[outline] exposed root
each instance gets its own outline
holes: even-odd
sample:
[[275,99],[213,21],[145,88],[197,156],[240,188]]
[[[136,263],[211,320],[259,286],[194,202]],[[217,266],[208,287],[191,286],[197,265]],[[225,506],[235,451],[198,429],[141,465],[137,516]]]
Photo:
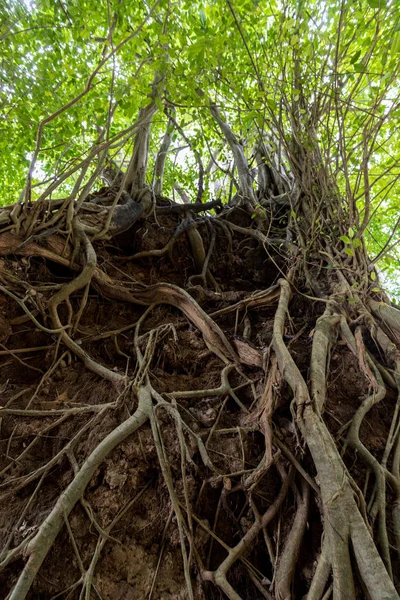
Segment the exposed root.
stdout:
[[97,467],[116,446],[144,424],[149,417],[146,401],[150,395],[147,387],[138,389],[138,407],[133,415],[108,435],[96,448],[83,464],[71,483],[61,495],[51,512],[43,522],[35,536],[29,541],[24,550],[24,556],[29,558],[10,596],[10,600],[23,600],[27,595],[40,567],[66,519],[83,494]]
[[[296,292],[298,262],[285,265],[286,279],[276,280],[279,268],[259,290],[253,281],[255,261],[264,269],[265,245],[279,244],[290,253],[292,245],[259,229],[247,222],[229,222],[224,214],[202,220],[179,206],[153,212],[169,226],[162,250],[139,249],[146,236],[138,225],[134,260],[116,262],[98,239],[110,239],[116,222],[110,211],[119,206],[118,191],[105,212],[100,204],[83,202],[81,217],[68,212],[70,203],[56,205],[61,214],[45,217],[52,227],[49,232],[24,210],[13,212],[13,228],[0,234],[1,290],[12,315],[0,328],[0,359],[31,373],[31,383],[23,389],[9,390],[4,379],[6,400],[0,410],[0,423],[5,433],[0,489],[2,501],[14,499],[18,506],[4,537],[0,566],[5,581],[24,562],[7,591],[10,600],[22,600],[34,592],[55,555],[49,550],[67,545],[75,577],[51,589],[49,597],[108,597],[103,577],[109,556],[103,549],[109,543],[110,554],[133,547],[145,553],[140,560],[151,573],[142,588],[149,599],[160,597],[165,561],[175,560],[186,598],[213,598],[216,587],[230,599],[296,600],[305,594],[311,600],[333,597],[357,600],[361,592],[373,600],[398,600],[398,568],[400,557],[400,357],[397,347],[398,317],[391,311],[360,301],[352,314],[341,301],[351,289],[344,275],[338,275],[323,301]],[[351,365],[360,381],[358,395],[345,402],[346,414],[332,410],[336,401],[332,363],[342,366],[338,377],[350,381],[345,371]],[[376,412],[386,406],[384,429],[377,451],[364,432]],[[144,216],[151,192],[145,187],[132,193]],[[44,269],[36,278],[12,266],[11,253],[20,265]],[[232,249],[231,262],[222,264],[223,250],[217,230]],[[224,275],[227,268],[234,268],[236,288],[227,286]],[[21,348],[21,330],[33,335],[28,348]],[[108,385],[101,398],[90,397],[89,390]],[[57,284],[49,285],[49,266],[59,272]],[[176,213],[189,215],[181,229],[176,229]],[[128,513],[142,526],[131,533]],[[92,534],[86,547],[79,533],[88,529]],[[60,475],[59,487],[51,494],[55,471]],[[203,237],[196,228],[205,220],[208,224]],[[139,135],[137,160],[142,160],[142,141]],[[60,223],[66,225],[67,237],[60,235]],[[76,370],[83,383],[71,379]],[[168,260],[176,243],[174,262]],[[121,564],[134,564],[124,556]]]

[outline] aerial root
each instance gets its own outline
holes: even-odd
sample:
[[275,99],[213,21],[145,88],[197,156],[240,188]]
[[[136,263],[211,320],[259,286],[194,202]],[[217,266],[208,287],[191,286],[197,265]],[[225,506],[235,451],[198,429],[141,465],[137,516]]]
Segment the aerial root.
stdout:
[[191,276],[188,281],[189,286],[195,286],[194,280],[200,280],[204,288],[208,287],[207,286],[207,277],[212,283],[217,294],[221,289],[217,282],[216,282],[209,269],[209,262],[214,250],[216,238],[216,233],[215,228],[212,227],[210,223],[208,223],[209,227],[211,231],[211,238],[207,254],[202,260],[199,255],[196,264],[200,263],[200,269],[199,267],[200,274]]
[[23,554],[29,558],[10,596],[10,600],[24,600],[43,562],[63,525],[65,520],[81,497],[98,466],[113,449],[125,439],[144,424],[149,419],[148,408],[148,398],[151,397],[150,392],[146,386],[138,389],[138,406],[134,414],[122,423],[103,439],[84,462],[72,481],[59,498],[51,511],[39,528],[36,534],[27,544]]
[[81,596],[86,600],[90,600],[91,596],[91,589],[93,585],[93,579],[96,567],[103,549],[108,540],[119,541],[111,537],[111,533],[120,520],[125,516],[132,507],[141,497],[151,484],[151,479],[133,498],[128,501],[125,505],[116,515],[112,521],[105,530],[100,532],[90,564],[87,570],[83,570],[81,578],[77,583],[77,585],[82,585]]
[[[345,594],[349,598],[355,598],[353,574],[350,559],[350,544],[355,556],[361,578],[373,600],[378,600],[383,597],[394,600],[399,598],[388,572],[371,536],[370,530],[366,523],[355,498],[354,491],[355,482],[351,479],[331,435],[322,419],[319,408],[323,406],[326,387],[326,369],[328,355],[329,339],[326,335],[324,319],[317,322],[318,335],[312,343],[321,344],[321,336],[326,336],[325,350],[325,360],[319,356],[318,367],[311,365],[311,399],[306,384],[283,341],[284,326],[290,295],[290,285],[284,280],[280,280],[281,294],[275,318],[273,344],[280,370],[293,392],[300,428],[314,461],[320,486],[326,535],[328,530],[331,544],[331,554],[334,594]],[[331,313],[328,305],[324,316],[330,317]],[[336,321],[330,320],[330,326],[334,328]],[[319,401],[313,403],[312,398]]]
[[[14,478],[0,485],[0,490],[2,487],[11,488],[1,494],[1,499],[4,500],[27,486],[32,482],[43,476],[46,476],[55,465],[59,464],[63,457],[68,454],[82,437],[93,425],[103,417],[108,409],[107,407],[104,407],[83,425],[74,435],[70,441],[45,464],[28,474],[20,477]],[[40,438],[37,436],[26,449],[31,451],[36,443]],[[66,419],[70,415],[63,415],[57,422],[57,426]],[[25,454],[24,450],[18,458],[23,458]],[[53,423],[51,429],[56,425]]]
[[[377,542],[388,572],[393,579],[386,516],[386,486],[388,482],[396,496],[392,517],[395,531],[399,529],[399,515],[397,509],[400,499],[400,474],[394,470],[389,471],[386,466],[391,451],[399,435],[399,396],[400,388],[398,388],[398,397],[383,457],[380,463],[365,446],[360,440],[359,433],[362,422],[369,410],[376,404],[380,402],[386,397],[387,389],[380,371],[371,357],[367,352],[363,340],[361,331],[358,327],[354,336],[346,323],[342,319],[342,332],[350,348],[358,357],[360,368],[369,382],[373,392],[364,399],[348,426],[348,434],[342,451],[343,455],[347,445],[354,449],[369,468],[369,472],[374,473],[375,477],[375,484],[371,496],[369,512],[372,523],[378,518]],[[399,358],[394,362],[394,371],[397,381],[399,370]],[[397,552],[400,551],[398,536],[394,535]],[[386,351],[393,346],[387,338]],[[385,335],[382,331],[379,339],[385,339]]]
[[173,256],[173,251],[175,244],[182,233],[187,232],[198,270],[201,271],[205,257],[204,245],[201,237],[196,228],[194,230],[196,233],[192,235],[190,232],[192,227],[197,226],[190,217],[186,217],[178,227],[177,227],[167,243],[163,248],[137,252],[133,255],[121,258],[121,261],[125,263],[143,258],[156,257],[160,258],[168,255],[171,263],[175,268],[176,265]]
[[[73,223],[74,231],[76,238],[75,247],[83,246],[87,263],[77,277],[64,286],[51,298],[48,308],[54,326],[61,329],[62,325],[58,313],[58,307],[63,301],[67,301],[72,294],[78,290],[89,285],[97,265],[97,259],[96,254],[90,241],[77,218]],[[124,384],[124,377],[95,361],[70,337],[66,331],[61,331],[62,340],[66,346],[78,356],[90,370],[110,381],[117,384]]]
[[229,583],[227,579],[227,573],[232,566],[245,552],[249,550],[259,532],[267,526],[277,513],[285,498],[293,478],[294,470],[291,468],[288,475],[283,467],[278,465],[278,467],[282,480],[282,487],[276,499],[262,516],[257,517],[258,513],[257,508],[253,511],[256,517],[254,522],[235,547],[229,549],[227,558],[222,562],[216,570],[212,571],[203,571],[202,575],[205,580],[213,581],[219,587],[223,590],[230,600],[242,600],[239,595]]
[[230,396],[245,413],[249,413],[248,409],[237,396],[236,391],[246,386],[251,385],[251,380],[247,379],[241,384],[233,388],[229,382],[229,374],[234,370],[238,371],[237,365],[233,364],[228,364],[221,370],[221,385],[217,388],[213,388],[194,390],[180,391],[176,391],[168,394],[168,396],[176,399],[179,398],[191,398],[209,396]]
[[[89,600],[93,593],[100,597],[95,581],[95,570],[106,542],[119,540],[112,537],[112,529],[149,487],[151,480],[125,504],[108,527],[102,530],[83,494],[96,469],[115,447],[149,421],[159,466],[172,505],[165,527],[158,562],[160,566],[167,531],[175,514],[188,597],[195,598],[191,572],[195,563],[204,580],[213,582],[232,600],[241,598],[227,577],[235,562],[240,561],[260,594],[269,600],[273,597],[266,585],[278,600],[291,600],[296,565],[308,520],[311,494],[322,511],[323,530],[322,547],[308,595],[309,600],[345,596],[355,600],[358,582],[372,600],[399,600],[392,582],[393,540],[400,557],[400,361],[393,341],[397,325],[382,313],[362,316],[375,343],[381,349],[382,365],[368,352],[361,327],[351,330],[333,295],[326,303],[325,313],[318,318],[313,335],[308,383],[293,359],[291,342],[287,347],[284,337],[291,287],[285,279],[265,291],[251,293],[231,305],[208,314],[183,288],[166,283],[134,288],[118,284],[98,267],[96,254],[86,231],[78,220],[71,219],[74,248],[54,258],[54,240],[49,239],[45,249],[28,240],[17,252],[49,258],[73,269],[76,278],[56,290],[46,309],[30,310],[24,300],[10,290],[7,294],[23,308],[26,318],[45,333],[57,336],[52,367],[43,377],[25,410],[7,405],[0,414],[29,418],[56,417],[3,469],[2,476],[34,451],[39,439],[73,415],[88,415],[89,419],[61,451],[36,470],[2,484],[2,500],[33,483],[34,490],[8,537],[0,559],[2,569],[20,557],[28,559],[9,600],[25,598],[60,529],[66,527],[80,572],[76,582],[57,596],[81,588],[80,599]],[[219,387],[158,394],[150,367],[163,335],[176,332],[172,324],[156,327],[139,336],[140,326],[158,303],[176,307],[201,332],[208,349],[221,359]],[[117,384],[124,401],[129,393],[139,401],[135,412],[104,438],[80,466],[73,451],[88,429],[109,411],[122,407],[123,402],[117,401],[99,405],[37,410],[30,407],[47,375],[63,360],[70,360],[74,353],[91,371]],[[74,339],[92,286],[105,296],[147,307],[137,322],[120,329],[99,334],[101,340],[134,327],[134,352],[138,361],[132,376],[122,375],[94,361]],[[341,454],[323,419],[330,355],[339,335],[346,341],[370,390],[340,433],[346,432]],[[230,313],[272,306],[277,302],[272,347],[254,364],[244,361],[240,350],[226,335],[215,319]],[[35,501],[51,469],[67,456],[74,477],[42,524],[20,544],[11,548],[21,523]],[[371,408],[386,397],[389,387],[399,393],[383,455],[379,462],[360,440],[360,427]],[[261,433],[262,450],[250,468],[243,457],[242,467],[225,473],[210,457],[216,436],[231,435],[245,456],[243,439],[249,429]],[[212,526],[198,518],[189,496],[187,472],[205,467],[209,473],[202,485],[222,486]],[[68,516],[79,501],[98,538],[89,566],[85,566]],[[217,417],[212,426],[200,431],[185,422],[185,406],[178,404],[179,399],[220,398]],[[292,442],[274,422],[280,391],[287,383],[293,395],[291,411],[297,439]],[[168,457],[167,437],[163,436],[163,411],[173,419],[180,452],[182,489],[179,493]],[[371,473],[362,493],[343,460],[348,448],[353,449]],[[250,561],[257,538],[262,539],[271,562],[272,583]],[[217,240],[212,228],[207,253],[201,260],[201,273],[188,279],[191,285],[199,279],[204,288],[211,282],[218,293],[208,266]],[[260,509],[261,483],[268,471],[280,473],[281,490]],[[233,525],[236,544],[228,546],[218,535],[223,512]],[[202,528],[210,538],[207,557],[200,556],[195,540],[197,528]],[[281,511],[293,498],[297,507],[288,534]],[[389,536],[386,509],[388,493],[396,495],[392,515],[394,535]],[[231,408],[241,415],[236,428],[220,424],[220,420]],[[267,239],[249,229],[224,224],[225,229],[256,237],[261,244]],[[213,551],[218,543],[227,551],[227,557],[216,567]],[[253,380],[240,370],[240,363],[259,369]],[[76,314],[71,298],[79,289],[84,294]],[[316,478],[307,464],[306,442],[317,471]],[[230,506],[236,495],[245,501],[236,512]],[[205,297],[219,300],[217,293],[205,289]],[[245,528],[241,522],[241,515],[251,515]],[[60,307],[64,303],[66,324],[62,323]],[[50,313],[52,328],[44,326],[46,317]],[[59,343],[66,345],[67,351],[59,356]],[[201,461],[193,460],[193,446],[193,442]],[[266,374],[262,385],[259,373],[263,367]],[[355,581],[354,560],[357,565],[359,582]],[[120,349],[115,337],[117,352],[129,359]],[[32,223],[25,223],[28,231],[33,232]],[[155,589],[156,569],[150,593]],[[8,456],[14,432],[7,448]]]
[[[186,527],[181,509],[179,503],[177,493],[175,489],[171,473],[166,456],[165,449],[160,429],[156,418],[154,412],[151,395],[145,398],[145,408],[149,417],[157,454],[162,474],[167,487],[174,512],[176,517],[179,535],[182,554],[185,579],[189,599],[194,600],[190,569],[189,558],[186,551],[185,536],[185,530],[189,538],[189,542],[191,547],[193,542],[190,534],[190,530]],[[181,446],[182,467],[184,470],[185,458],[185,446],[182,441],[183,437],[181,434],[180,438]],[[190,525],[190,511],[188,503],[187,506]],[[187,494],[185,494],[186,498],[187,501]]]
[[295,569],[299,557],[301,545],[306,527],[308,517],[310,494],[310,488],[307,482],[303,479],[301,483],[301,494],[297,489],[294,483],[296,502],[297,500],[297,511],[289,534],[285,542],[285,546],[279,558],[275,574],[275,591],[278,600],[291,600],[292,596],[292,588]]
[[[143,289],[139,288],[131,292],[121,286],[117,286],[106,274],[96,267],[96,256],[91,243],[77,220],[75,227],[77,238],[84,248],[86,257],[86,265],[76,278],[61,288],[50,301],[49,310],[53,323],[60,324],[53,330],[48,330],[39,324],[23,304],[24,310],[29,314],[36,325],[51,333],[61,333],[64,342],[84,363],[91,370],[101,376],[117,384],[124,384],[124,376],[108,369],[92,359],[87,354],[65,331],[70,325],[63,327],[59,318],[57,308],[61,302],[68,300],[71,294],[92,282],[109,297],[140,305],[169,304],[181,310],[203,334],[206,343],[210,350],[215,353],[226,363],[231,361],[239,363],[239,358],[219,326],[215,322],[197,303],[185,290],[171,284],[157,284]],[[62,260],[62,264],[71,264],[67,261]],[[52,255],[55,259],[57,262],[57,255]],[[41,255],[39,249],[36,254]],[[10,247],[8,253],[13,251]],[[16,296],[16,301],[21,302]]]
[[324,596],[324,594],[331,571],[332,567],[330,557],[330,547],[328,534],[324,532],[321,546],[321,550],[311,584],[309,590],[307,598],[310,600],[321,600]]

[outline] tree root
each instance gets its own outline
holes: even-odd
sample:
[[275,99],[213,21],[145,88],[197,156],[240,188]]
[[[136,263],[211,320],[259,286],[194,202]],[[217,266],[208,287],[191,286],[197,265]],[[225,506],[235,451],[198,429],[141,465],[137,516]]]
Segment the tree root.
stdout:
[[112,450],[120,443],[145,423],[149,416],[147,410],[147,402],[150,395],[148,388],[143,387],[138,390],[138,406],[134,414],[110,433],[95,449],[85,461],[71,483],[61,495],[50,513],[43,522],[35,536],[29,541],[25,549],[24,554],[28,560],[10,596],[10,600],[22,600],[26,597],[35,578],[48,552],[69,514],[84,492],[97,467]]
[[289,534],[286,540],[284,549],[280,556],[275,575],[275,590],[277,599],[282,600],[291,600],[292,596],[292,587],[295,569],[299,554],[302,541],[306,527],[308,517],[310,490],[308,483],[303,478],[302,485],[302,495],[296,489],[295,493],[297,500],[298,508]]
[[[9,600],[24,600],[60,530],[65,526],[79,570],[76,582],[62,593],[69,595],[81,585],[80,598],[87,600],[94,594],[101,598],[94,576],[105,542],[119,542],[110,532],[145,490],[149,482],[117,512],[110,525],[103,529],[84,493],[98,466],[123,441],[149,421],[157,464],[167,489],[171,507],[150,592],[152,596],[173,514],[181,551],[187,596],[193,600],[196,596],[192,570],[195,564],[204,581],[213,582],[230,600],[242,600],[233,575],[235,562],[240,561],[252,590],[267,599],[291,600],[297,595],[293,588],[303,540],[310,517],[311,493],[322,514],[322,547],[307,597],[311,600],[333,597],[355,600],[360,586],[371,600],[400,600],[393,581],[400,552],[400,363],[398,349],[398,316],[375,303],[357,306],[353,313],[344,309],[339,299],[352,291],[343,275],[330,297],[322,299],[326,308],[322,316],[318,307],[315,328],[307,335],[308,321],[297,316],[286,326],[291,290],[290,277],[261,291],[220,292],[208,268],[216,245],[216,232],[211,225],[207,255],[195,219],[188,235],[199,274],[181,280],[191,285],[200,280],[201,306],[212,307],[206,312],[183,287],[169,283],[141,286],[129,273],[118,283],[98,266],[92,235],[106,234],[95,221],[104,214],[98,208],[85,211],[85,221],[72,214],[58,216],[55,224],[67,223],[67,240],[43,227],[24,210],[12,214],[27,239],[3,231],[0,237],[0,255],[40,256],[71,269],[75,275],[68,283],[42,289],[53,297],[21,299],[18,294],[30,291],[31,285],[4,271],[2,291],[22,308],[25,316],[14,319],[15,326],[31,322],[42,334],[57,336],[57,344],[32,346],[31,351],[54,348],[51,365],[27,402],[0,408],[0,417],[16,417],[27,421],[54,418],[14,454],[13,438],[19,435],[15,424],[7,442],[5,466],[1,474],[9,477],[0,487],[3,500],[32,484],[33,491],[7,537],[0,564],[3,570],[18,559],[28,558]],[[181,322],[159,323],[158,310],[150,315],[155,322],[139,337],[139,330],[147,316],[161,303],[176,308],[200,331],[209,352],[199,351],[201,385],[173,384],[166,385],[162,394],[155,389],[167,350],[167,334],[173,334],[172,352],[176,360]],[[71,362],[75,354],[87,369],[115,384],[121,393],[114,403],[32,406],[45,382],[64,358]],[[331,350],[351,352],[369,390],[339,433],[342,452],[324,420]],[[66,455],[73,478],[38,529],[19,542],[19,529],[52,470]],[[114,329],[103,322],[97,335],[87,336],[84,318],[95,289],[105,298],[145,307],[139,319],[134,308],[132,323]],[[382,456],[377,460],[359,431],[370,410],[394,391],[398,394]],[[88,419],[65,445],[40,467],[28,471],[29,461],[42,438],[75,414]],[[123,422],[110,432],[79,465],[76,444],[108,410],[124,410]],[[98,538],[89,565],[84,566],[84,556],[68,516],[79,501]],[[127,360],[124,374],[92,359],[80,344],[113,339],[117,355]],[[263,231],[216,219],[232,239],[234,233],[255,238],[262,245],[276,243],[291,247],[285,240],[269,238]],[[272,344],[267,350],[253,347],[254,334],[277,301]],[[178,233],[177,229],[164,249],[135,254],[133,258],[171,254]],[[308,344],[312,347],[307,382],[297,343]],[[194,513],[204,509],[208,486],[217,490],[206,499],[214,504],[207,514],[211,526]],[[194,473],[203,479],[195,504],[188,483]],[[194,404],[210,407],[211,421],[194,417]],[[369,474],[362,493],[355,480],[361,463]],[[240,311],[245,312],[245,339],[235,339]],[[138,397],[137,409],[131,416],[124,400],[128,392]],[[203,548],[196,543],[200,528],[209,538]],[[289,528],[284,519],[293,502],[296,506]],[[387,502],[395,494],[391,524],[387,514]],[[174,447],[164,430],[165,423],[172,424]],[[349,467],[349,447],[361,461]],[[135,327],[133,342],[118,335]],[[288,433],[275,417],[279,410],[290,429]],[[15,359],[24,349],[1,350]],[[259,571],[258,555],[266,559],[265,574]],[[229,440],[232,449],[219,448],[220,440]],[[249,439],[256,440],[254,454],[248,453]],[[218,544],[228,553],[221,561]],[[222,328],[229,322],[231,339]],[[60,357],[59,343],[68,348]],[[278,489],[276,471],[282,480]],[[46,326],[50,314],[52,328]],[[18,475],[10,475],[14,466]]]
[[219,565],[218,569],[212,572],[208,571],[204,571],[202,575],[205,580],[213,581],[219,587],[223,590],[230,600],[241,600],[241,598],[227,580],[226,576],[228,571],[231,567],[251,545],[260,531],[267,526],[269,522],[273,519],[286,496],[293,475],[293,471],[288,475],[281,470],[281,473],[283,481],[281,489],[279,494],[274,502],[266,512],[261,517],[257,519],[235,547],[229,549],[227,558]]
[[[320,486],[326,529],[330,537],[334,597],[346,597],[355,599],[355,592],[353,576],[350,560],[349,542],[355,555],[361,577],[372,599],[399,599],[398,595],[374,544],[369,530],[354,498],[353,487],[346,468],[338,452],[332,437],[310,399],[306,383],[283,342],[283,330],[290,294],[290,285],[284,280],[280,280],[281,296],[275,318],[273,344],[278,360],[279,367],[294,395],[299,424],[316,466]],[[317,388],[313,379],[312,398],[318,397],[317,390],[325,390],[325,370],[321,374],[323,381],[317,379]]]

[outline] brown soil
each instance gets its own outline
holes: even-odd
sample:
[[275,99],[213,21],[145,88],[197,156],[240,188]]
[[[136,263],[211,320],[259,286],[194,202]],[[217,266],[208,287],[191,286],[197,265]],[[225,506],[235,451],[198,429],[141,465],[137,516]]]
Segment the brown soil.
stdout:
[[[107,600],[138,600],[149,598],[151,588],[153,600],[187,599],[176,517],[170,518],[171,502],[160,468],[149,423],[118,446],[100,466],[83,495],[99,528],[107,529],[120,511],[137,496],[135,502],[112,530],[98,561],[93,580],[100,599]],[[225,543],[233,547],[254,520],[247,498],[240,488],[241,476],[229,475],[258,466],[266,447],[258,419],[247,419],[231,397],[206,395],[199,398],[177,398],[177,403],[183,421],[207,443],[210,458],[223,477],[216,477],[204,466],[194,439],[186,435],[187,460],[182,473],[181,452],[176,422],[164,409],[158,412],[165,449],[179,499],[185,504],[184,483],[194,513],[193,532],[197,552],[206,568],[215,569],[227,553],[201,526],[201,521]],[[15,527],[14,547],[35,531],[73,477],[72,460],[63,454],[43,478],[26,479],[55,456],[90,421],[90,425],[74,446],[74,458],[79,466],[102,439],[135,409],[131,400],[99,417],[93,412],[61,417],[8,415],[1,420],[0,489],[0,544],[4,544]],[[187,289],[208,314],[232,304],[255,290],[269,288],[280,274],[255,240],[235,233],[231,252],[226,235],[219,231],[209,267],[223,295],[208,293],[187,282],[196,272],[185,233],[178,238],[171,257],[152,257],[126,262],[125,256],[165,246],[180,220],[172,215],[146,220],[110,243],[97,246],[98,264],[111,278],[127,287],[164,281]],[[14,409],[49,410],[98,405],[117,400],[116,386],[89,372],[77,358],[57,342],[57,336],[38,330],[12,298],[0,293],[0,365],[1,405]],[[145,349],[146,332],[165,324],[172,325],[161,336],[151,366],[151,381],[159,393],[215,388],[221,384],[222,362],[207,349],[202,336],[177,309],[162,304],[151,311],[141,329]],[[132,326],[145,311],[142,306],[107,300],[91,286],[88,301],[74,337],[91,357],[119,373],[133,375],[136,365]],[[79,599],[81,587],[71,588],[90,563],[100,535],[81,505],[77,504],[41,568],[29,596],[30,600],[49,600],[54,597]],[[340,439],[339,429],[350,419],[368,391],[368,382],[360,373],[355,358],[346,346],[338,343],[333,353],[325,417],[330,430]],[[25,283],[26,306],[33,311],[45,307],[54,291],[46,285],[68,282],[73,274],[70,269],[39,257],[14,256],[1,258],[0,275],[2,285],[10,287],[11,275]],[[302,373],[307,376],[313,329],[320,310],[295,298],[292,304],[286,340]],[[312,505],[294,597],[301,598],[306,590],[320,546],[321,527],[318,506]],[[361,427],[361,440],[379,458],[390,426],[390,398],[388,407],[374,406]],[[264,354],[270,345],[275,306],[248,310],[252,331],[246,341]],[[279,399],[273,425],[292,453],[299,453],[289,409],[290,397],[285,385],[276,390]],[[254,492],[259,513],[263,513],[279,492],[281,479],[272,467]],[[291,491],[268,530],[277,545],[284,540],[295,513]],[[227,576],[239,594],[248,600],[262,598],[239,560]],[[230,340],[244,338],[245,312],[233,312],[215,318]],[[257,396],[264,387],[263,370],[256,366],[243,366],[241,375],[233,371],[229,379],[233,388],[243,382],[243,374],[252,379]],[[215,586],[201,582],[194,559],[190,565],[196,599],[223,597]],[[24,562],[13,562],[1,573],[0,598],[5,598],[20,574]],[[265,547],[259,543],[247,558],[268,580],[272,571]],[[83,291],[72,297],[71,306],[60,306],[60,319],[66,323],[70,312],[78,313]],[[249,409],[255,401],[249,384],[236,391],[241,403]],[[198,227],[207,249],[211,231],[204,223]],[[348,453],[347,461],[357,479],[356,457]],[[303,453],[303,466],[314,476],[312,461]],[[232,220],[246,226],[241,215],[233,214]],[[45,249],[50,241],[43,239],[39,244]],[[11,354],[22,348],[33,350],[23,353]],[[19,296],[24,297],[22,286],[18,286]]]

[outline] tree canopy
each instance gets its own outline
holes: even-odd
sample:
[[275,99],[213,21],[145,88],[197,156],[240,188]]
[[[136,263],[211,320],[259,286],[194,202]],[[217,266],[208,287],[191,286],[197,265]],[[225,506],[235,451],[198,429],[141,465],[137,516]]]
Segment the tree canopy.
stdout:
[[[71,191],[79,176],[78,166],[91,149],[99,163],[99,136],[109,144],[109,157],[122,167],[129,162],[134,132],[132,128],[141,109],[154,103],[156,112],[152,125],[147,179],[154,178],[154,167],[162,136],[168,131],[172,139],[164,165],[163,194],[178,198],[177,188],[184,190],[191,202],[197,198],[199,177],[203,178],[203,201],[219,196],[224,203],[237,189],[231,153],[210,110],[210,102],[218,104],[235,135],[242,141],[249,166],[257,167],[254,151],[258,138],[265,136],[272,145],[279,143],[288,153],[298,142],[311,153],[318,149],[310,179],[321,169],[327,169],[345,210],[352,214],[348,231],[330,232],[346,242],[345,252],[352,254],[358,231],[363,229],[371,258],[376,259],[393,296],[400,293],[396,272],[399,259],[398,231],[400,159],[399,120],[400,17],[398,0],[373,0],[320,2],[235,0],[195,1],[113,2],[17,0],[3,4],[0,10],[1,77],[0,100],[1,112],[0,133],[2,204],[10,204],[23,195],[31,165],[31,199],[37,199],[55,183],[62,182],[56,193]],[[93,161],[81,179],[80,188],[89,180],[97,164]]]

